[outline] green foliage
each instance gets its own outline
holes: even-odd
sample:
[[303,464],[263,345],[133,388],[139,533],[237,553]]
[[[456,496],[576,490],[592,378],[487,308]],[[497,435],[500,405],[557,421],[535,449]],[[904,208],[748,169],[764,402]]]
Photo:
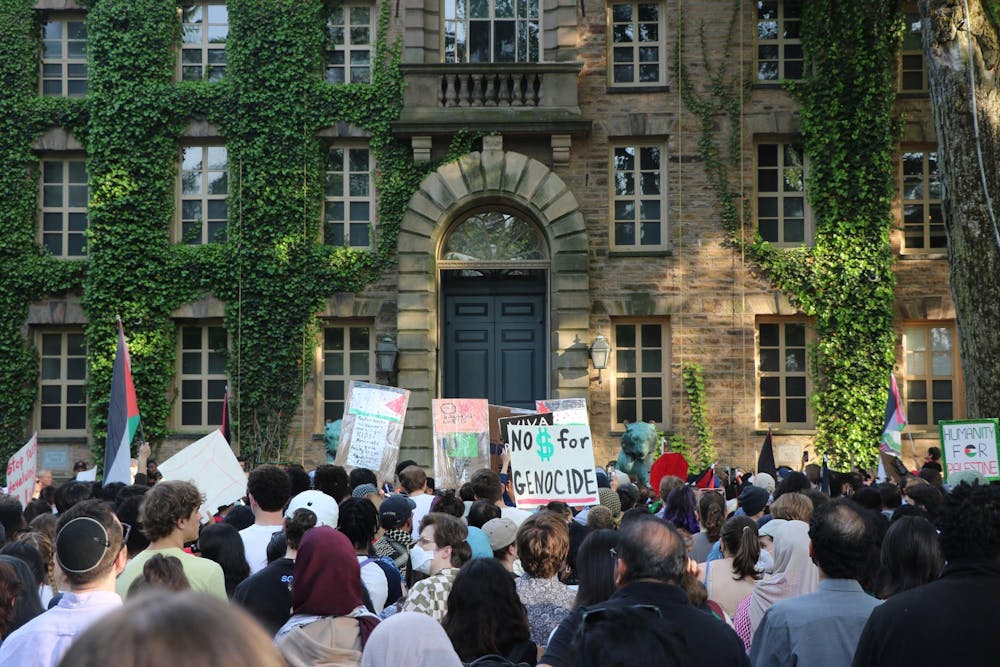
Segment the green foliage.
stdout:
[[[147,438],[155,443],[165,438],[175,386],[177,327],[171,315],[181,305],[210,293],[226,302],[225,325],[231,340],[228,362],[233,408],[242,451],[252,460],[280,460],[309,370],[317,332],[316,315],[330,295],[362,289],[394,261],[399,225],[409,198],[432,165],[414,165],[408,149],[393,137],[390,126],[401,110],[403,80],[399,68],[401,45],[387,42],[391,4],[384,3],[379,11],[370,84],[330,85],[323,77],[329,0],[230,0],[225,79],[215,82],[175,82],[181,28],[175,0],[88,0],[89,92],[83,101],[39,97],[40,22],[32,0],[0,1],[0,74],[5,85],[0,101],[0,224],[5,231],[0,240],[0,372],[6,391],[0,406],[0,460],[22,443],[37,391],[38,362],[21,329],[29,301],[72,291],[79,291],[90,320],[86,327],[89,414],[96,461],[103,460],[111,370],[115,349],[115,316],[120,315],[126,327],[138,400]],[[86,146],[90,189],[88,259],[69,261],[52,259],[36,242],[37,157],[31,151],[32,142],[49,127],[64,127]],[[370,250],[322,245],[325,145],[320,129],[351,126],[367,133],[378,194],[376,245]],[[228,149],[228,237],[224,241],[195,246],[171,241],[180,138],[191,120],[207,120],[217,128]],[[457,136],[451,156],[472,140]]]
[[[804,4],[802,33],[807,79],[787,85],[799,103],[804,151],[809,158],[808,195],[816,227],[813,247],[775,248],[755,234],[745,233],[742,223],[750,213],[735,202],[748,200],[749,184],[739,183],[738,123],[733,120],[750,77],[725,79],[723,68],[733,61],[726,57],[710,77],[713,85],[706,94],[694,90],[689,69],[677,55],[677,69],[685,104],[702,118],[701,152],[720,203],[722,223],[734,243],[743,249],[769,280],[814,320],[818,342],[812,351],[817,450],[829,454],[834,465],[872,465],[875,461],[895,343],[893,320],[894,277],[889,239],[893,185],[892,159],[900,129],[892,113],[895,91],[894,70],[903,27],[897,6],[877,0],[861,0],[849,3],[820,0]],[[723,150],[713,126],[721,113],[729,119],[731,134]],[[741,3],[733,2],[733,15],[737,17]],[[705,68],[712,73],[706,50]]]
[[706,415],[706,396],[703,365],[696,363],[685,363],[682,371],[685,390],[688,398],[691,415],[691,420],[696,432],[698,447],[697,461],[701,470],[716,462],[717,457],[714,442],[714,437]]

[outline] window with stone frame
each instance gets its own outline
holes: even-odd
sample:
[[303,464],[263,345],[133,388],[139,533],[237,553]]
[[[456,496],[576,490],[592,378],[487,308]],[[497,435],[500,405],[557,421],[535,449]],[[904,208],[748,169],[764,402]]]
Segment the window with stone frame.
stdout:
[[444,34],[443,53],[444,63],[491,63],[540,62],[540,47],[542,16],[540,0],[444,0],[443,13]]
[[904,11],[905,30],[900,55],[900,64],[898,72],[897,90],[902,93],[928,93],[927,70],[922,41],[922,24],[916,4],[905,6]]
[[666,162],[663,142],[644,143],[630,142],[612,145],[611,150],[611,164],[609,178],[612,216],[611,245],[612,250],[654,250],[667,248],[669,243],[667,223],[666,176]]
[[794,246],[812,243],[811,215],[806,198],[807,168],[801,143],[796,141],[784,143],[758,143],[755,148],[756,224],[762,239],[778,246]]
[[88,427],[86,386],[87,380],[87,370],[85,340],[82,328],[68,329],[40,329],[35,333],[39,359],[39,397],[36,426],[40,435],[51,436],[85,436]]
[[322,348],[318,368],[320,394],[319,402],[322,406],[323,421],[335,421],[343,417],[346,400],[351,381],[374,382],[376,377],[375,356],[375,339],[373,323],[360,321],[335,323],[331,321],[323,330]]
[[41,28],[42,47],[41,62],[41,94],[45,96],[78,98],[86,95],[88,87],[87,36],[85,20],[82,15],[56,15],[47,17]]
[[224,3],[200,2],[181,5],[182,29],[182,40],[179,67],[180,79],[186,81],[217,81],[224,78],[226,69],[226,54],[225,47],[228,36],[228,8]]
[[608,375],[612,379],[611,396],[611,422],[613,431],[625,429],[625,424],[638,421],[652,421],[662,428],[670,421],[669,403],[670,393],[670,334],[669,321],[664,318],[647,319],[625,318],[613,318],[611,322],[611,346],[613,351]]
[[664,41],[666,30],[663,4],[658,2],[614,2],[608,5],[610,81],[611,87],[656,86],[664,85],[666,80],[666,69],[665,60],[666,50]]
[[903,347],[904,355],[902,392],[906,419],[911,426],[932,428],[941,420],[960,419],[964,417],[964,389],[961,383],[961,368],[956,330],[953,322],[923,322],[904,323],[903,332]]
[[336,246],[367,247],[371,246],[371,229],[374,222],[374,190],[372,161],[369,146],[345,143],[328,147],[325,169],[324,230],[324,244]]
[[81,155],[64,156],[58,155],[44,155],[40,161],[40,195],[39,199],[40,231],[40,242],[54,257],[69,258],[86,257],[86,240],[88,221],[88,203],[89,193],[85,157]]
[[181,153],[179,200],[179,238],[181,242],[194,245],[226,241],[228,211],[227,207],[228,185],[228,160],[226,147],[217,145],[182,146]]
[[355,4],[343,3],[331,7],[327,28],[327,38],[325,76],[329,83],[370,83],[372,50],[374,30],[373,19],[375,10],[372,4]]
[[801,38],[803,0],[757,0],[756,68],[758,81],[764,82],[801,79],[803,75],[803,48]]
[[940,178],[937,153],[933,148],[904,148],[899,162],[898,183],[903,233],[902,253],[906,254],[926,252],[947,252],[947,237],[944,225],[942,197],[944,188]]
[[811,427],[814,420],[808,399],[812,389],[809,374],[808,348],[814,337],[812,324],[801,319],[770,318],[759,320],[757,324],[758,397],[759,405],[758,422],[763,425],[806,428]]
[[228,379],[226,367],[228,340],[226,331],[221,324],[192,322],[181,324],[179,334],[179,370],[177,379],[179,394],[175,403],[175,418],[180,430],[201,431],[217,428],[222,424],[223,407]]

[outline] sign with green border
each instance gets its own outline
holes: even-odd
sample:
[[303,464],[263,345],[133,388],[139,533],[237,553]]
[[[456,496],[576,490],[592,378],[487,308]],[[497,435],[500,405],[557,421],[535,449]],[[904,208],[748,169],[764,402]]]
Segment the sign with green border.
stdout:
[[1000,479],[1000,460],[997,453],[1000,448],[1000,419],[991,419],[940,421],[939,425],[944,479],[946,483],[951,474],[963,471],[975,471],[992,481]]

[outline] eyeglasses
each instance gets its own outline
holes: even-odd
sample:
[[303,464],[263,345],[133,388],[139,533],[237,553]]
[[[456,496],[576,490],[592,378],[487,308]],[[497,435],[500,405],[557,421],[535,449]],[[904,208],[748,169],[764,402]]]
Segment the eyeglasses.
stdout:
[[132,525],[120,521],[122,529],[122,548],[126,548],[132,529]]

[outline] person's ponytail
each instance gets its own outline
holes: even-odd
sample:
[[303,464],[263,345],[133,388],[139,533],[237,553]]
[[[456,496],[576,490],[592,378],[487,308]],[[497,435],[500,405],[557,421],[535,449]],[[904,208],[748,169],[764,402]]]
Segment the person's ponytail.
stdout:
[[728,520],[723,528],[721,538],[726,549],[727,555],[731,555],[733,559],[733,577],[738,580],[748,576],[757,578],[758,574],[756,566],[760,556],[759,536],[756,524],[753,520],[745,516],[737,516]]

